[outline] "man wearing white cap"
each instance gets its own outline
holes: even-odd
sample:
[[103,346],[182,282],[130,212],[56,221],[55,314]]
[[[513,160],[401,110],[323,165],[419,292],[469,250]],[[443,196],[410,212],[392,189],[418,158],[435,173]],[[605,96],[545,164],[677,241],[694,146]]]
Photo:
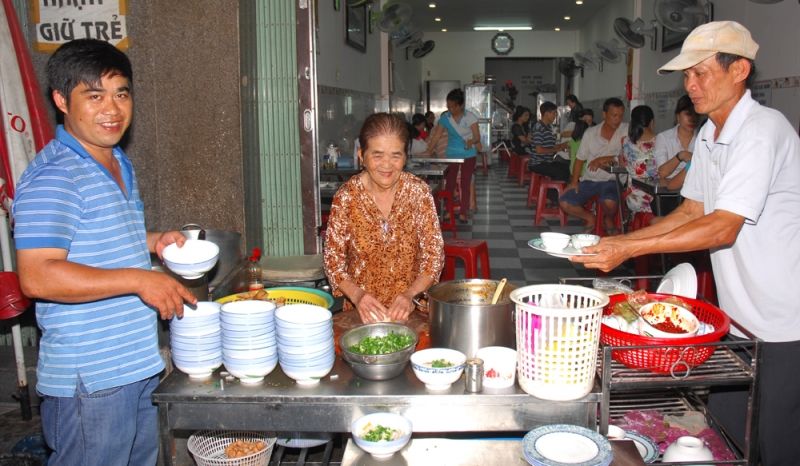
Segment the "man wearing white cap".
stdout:
[[731,317],[764,341],[759,375],[761,392],[758,434],[763,466],[800,464],[800,369],[800,314],[797,293],[800,277],[800,139],[786,118],[778,111],[762,106],[752,99],[748,86],[754,70],[753,62],[758,48],[747,29],[733,21],[719,21],[698,26],[685,40],[680,54],[661,68],[658,72],[683,71],[685,88],[699,114],[707,114],[709,119],[697,135],[692,165],[681,192],[686,201],[660,222],[627,235],[605,238],[595,247],[587,250],[598,255],[573,257],[572,261],[584,263],[587,267],[611,270],[628,258],[647,254],[710,249],[720,305]]

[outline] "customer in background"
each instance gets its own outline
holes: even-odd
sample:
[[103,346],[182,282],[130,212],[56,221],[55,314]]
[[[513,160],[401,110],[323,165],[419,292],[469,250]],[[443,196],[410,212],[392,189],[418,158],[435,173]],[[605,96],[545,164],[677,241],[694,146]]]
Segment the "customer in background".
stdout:
[[657,180],[658,170],[654,155],[656,135],[654,131],[655,118],[652,109],[645,105],[639,105],[632,110],[627,135],[623,141],[619,164],[627,169],[629,175],[625,199],[627,207],[632,214],[642,213],[647,214],[652,214],[651,202],[653,201],[653,196],[638,188],[631,183],[632,179],[647,180]]
[[[800,315],[797,302],[797,287],[800,274],[800,250],[793,241],[800,236],[800,139],[795,129],[779,111],[762,106],[752,98],[750,89],[758,47],[745,27],[733,21],[717,21],[698,26],[685,38],[680,54],[658,71],[682,71],[686,90],[697,112],[709,118],[697,135],[690,169],[681,192],[685,200],[670,214],[651,226],[624,236],[603,239],[598,245],[584,250],[597,255],[570,258],[591,268],[611,270],[628,258],[646,254],[710,249],[714,275],[720,307],[737,322],[763,340],[758,368],[759,386],[759,411],[758,436],[762,466],[795,465],[800,457],[800,372],[796,369],[800,354]],[[739,403],[729,400],[714,402],[721,394],[712,394],[712,411],[729,430],[743,425],[747,392],[739,392]],[[728,419],[733,413],[738,419]]]
[[458,164],[450,163],[445,171],[445,189],[455,197],[456,181],[460,169],[460,180],[461,192],[459,197],[460,203],[460,209],[459,222],[466,223],[468,219],[472,189],[472,179],[476,163],[477,153],[483,150],[480,140],[480,135],[478,127],[478,117],[473,113],[464,109],[465,99],[464,92],[460,89],[454,89],[447,94],[446,101],[448,111],[443,113],[433,131],[428,143],[429,147],[435,147],[440,138],[446,134],[448,139],[446,154],[447,158],[465,159],[463,163]]
[[426,122],[425,125],[426,131],[429,135],[431,133],[435,125],[435,122],[436,118],[434,112],[430,111],[429,111],[424,114]]
[[559,131],[561,139],[566,139],[570,137],[574,128],[575,124],[578,120],[580,114],[583,110],[583,106],[575,95],[570,94],[565,97],[565,103],[570,109],[569,113],[564,115],[559,123]]
[[[583,120],[579,120],[576,124],[571,136],[568,142],[569,146],[570,160],[570,174],[572,174],[576,158],[583,136],[589,125]],[[583,170],[584,172],[586,167],[584,163]]]
[[[560,199],[560,206],[567,213],[583,220],[586,232],[594,230],[595,219],[594,214],[583,207],[592,197],[598,197],[603,206],[605,231],[610,234],[617,233],[614,220],[618,207],[616,176],[602,169],[616,162],[620,154],[622,140],[629,126],[622,122],[625,106],[619,98],[609,98],[603,103],[603,122],[599,125],[587,129],[583,136],[567,189]],[[587,169],[583,170],[585,164]]]
[[422,325],[427,319],[418,315],[412,318],[413,297],[437,282],[443,266],[443,241],[433,198],[426,182],[403,170],[409,136],[405,122],[387,113],[377,113],[366,119],[359,135],[360,147],[359,157],[364,171],[350,178],[336,193],[333,200],[325,238],[324,267],[334,295],[345,297],[344,312],[335,315],[334,322],[337,332],[366,323],[389,321],[406,322],[412,319],[412,327]]
[[698,117],[693,104],[688,95],[684,95],[676,103],[675,114],[676,126],[657,135],[655,146],[655,157],[658,168],[658,174],[662,184],[669,189],[677,190],[681,188],[691,163],[694,144],[697,131]]
[[535,123],[530,139],[533,149],[528,165],[528,170],[553,179],[566,182],[570,180],[569,143],[558,143],[553,124],[557,116],[557,106],[551,102],[544,102],[540,106],[541,119]]
[[429,135],[425,127],[426,121],[425,116],[421,114],[413,114],[410,128],[411,136],[410,148],[409,153],[411,156],[422,155],[428,152],[427,140]]
[[594,117],[594,113],[592,109],[586,108],[579,112],[578,117],[579,120],[584,122],[590,127],[595,126]]
[[532,141],[528,129],[528,125],[531,115],[530,109],[523,106],[517,106],[513,115],[512,118],[513,123],[511,128],[512,142],[512,148],[515,153],[522,155],[530,153],[531,151],[530,145]]
[[36,388],[42,399],[40,408],[43,435],[52,452],[48,463],[62,465],[156,465],[158,450],[157,410],[150,399],[165,366],[158,347],[157,318],[167,319],[183,315],[183,302],[196,303],[194,296],[174,278],[151,269],[151,253],[159,254],[171,243],[184,244],[185,238],[177,231],[157,233],[145,231],[144,210],[132,164],[118,144],[131,123],[133,109],[131,65],[126,55],[104,41],[85,39],[64,43],[48,60],[46,73],[54,105],[64,117],[54,140],[44,147],[21,176],[13,208],[18,271],[23,292],[36,300],[36,319],[42,335],[39,347]]

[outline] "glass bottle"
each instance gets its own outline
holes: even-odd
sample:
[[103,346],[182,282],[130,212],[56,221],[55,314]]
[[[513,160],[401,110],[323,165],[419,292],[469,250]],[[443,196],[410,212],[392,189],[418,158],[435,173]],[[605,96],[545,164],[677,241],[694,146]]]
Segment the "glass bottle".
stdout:
[[261,253],[260,247],[253,248],[252,253],[248,260],[246,275],[248,289],[252,291],[255,290],[263,289],[264,285],[262,275],[262,268],[260,263]]

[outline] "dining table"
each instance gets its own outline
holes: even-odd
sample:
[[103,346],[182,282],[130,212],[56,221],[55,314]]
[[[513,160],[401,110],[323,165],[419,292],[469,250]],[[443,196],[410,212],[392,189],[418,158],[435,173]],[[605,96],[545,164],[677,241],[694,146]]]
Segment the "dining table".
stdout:
[[680,189],[670,189],[660,183],[658,179],[654,178],[648,178],[642,179],[633,177],[632,182],[634,186],[653,196],[655,201],[654,210],[654,214],[658,216],[664,215],[662,208],[662,200],[668,198],[675,198],[679,200],[681,199]]

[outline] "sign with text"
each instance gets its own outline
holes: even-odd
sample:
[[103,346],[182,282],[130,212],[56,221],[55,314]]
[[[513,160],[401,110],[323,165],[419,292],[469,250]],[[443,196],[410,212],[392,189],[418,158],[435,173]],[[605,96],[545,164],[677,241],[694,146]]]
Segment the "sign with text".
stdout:
[[42,52],[53,52],[62,44],[75,39],[91,38],[107,41],[123,51],[128,48],[128,39],[126,26],[127,0],[31,0],[31,16],[36,28],[36,36],[34,46],[35,50]]

